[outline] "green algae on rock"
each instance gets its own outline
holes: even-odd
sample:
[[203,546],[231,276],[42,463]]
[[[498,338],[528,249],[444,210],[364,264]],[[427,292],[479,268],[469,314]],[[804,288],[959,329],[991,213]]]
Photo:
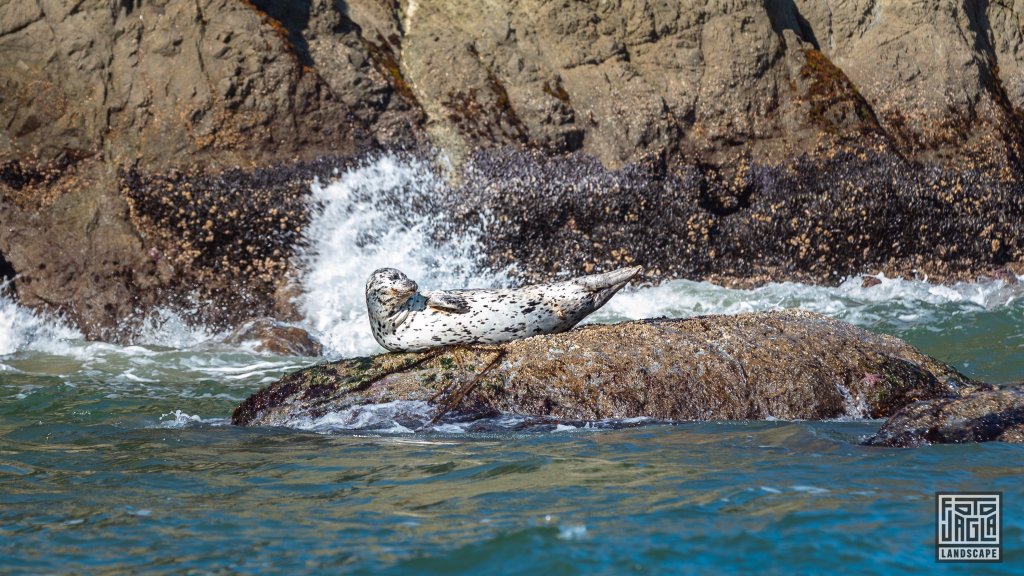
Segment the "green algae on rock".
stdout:
[[435,420],[501,414],[539,416],[562,420],[590,420],[647,417],[661,420],[824,419],[848,417],[885,417],[916,400],[952,397],[983,386],[896,338],[880,335],[810,312],[788,310],[727,316],[708,316],[679,320],[660,319],[581,327],[563,334],[534,337],[497,346],[449,347],[423,353],[385,354],[317,365],[292,374],[252,395],[237,408],[231,420],[237,425],[285,425],[297,419],[313,418],[360,405],[405,400],[428,402],[433,408]]

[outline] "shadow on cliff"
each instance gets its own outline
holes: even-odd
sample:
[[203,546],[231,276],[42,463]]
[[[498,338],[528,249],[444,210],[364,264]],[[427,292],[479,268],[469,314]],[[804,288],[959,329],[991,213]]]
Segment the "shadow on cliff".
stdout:
[[0,284],[14,279],[16,272],[11,264],[6,259],[3,253],[0,251]]
[[[302,31],[308,30],[311,17],[312,0],[296,0],[288,1],[266,0],[250,0],[253,5],[281,25],[284,29],[297,57],[302,65],[311,67],[315,64],[310,53],[308,42]],[[339,10],[343,11],[343,7],[339,6]]]
[[793,30],[800,39],[811,44],[815,49],[820,50],[820,45],[811,25],[802,15],[793,0],[768,0],[767,4],[768,14],[773,30],[781,36],[784,30],[789,29]]
[[1002,124],[1000,132],[1006,145],[1009,156],[1008,161],[1018,170],[1024,169],[1024,130],[1021,126],[1024,121],[1024,110],[1016,109],[1006,91],[998,72],[999,68],[998,60],[991,36],[992,25],[988,15],[989,7],[989,0],[976,0],[966,3],[964,10],[968,18],[968,25],[975,36],[974,47],[976,52],[983,55],[986,61],[978,66],[984,88],[991,94],[993,99],[1005,112],[1011,118],[1017,118],[1018,122],[1007,122]]

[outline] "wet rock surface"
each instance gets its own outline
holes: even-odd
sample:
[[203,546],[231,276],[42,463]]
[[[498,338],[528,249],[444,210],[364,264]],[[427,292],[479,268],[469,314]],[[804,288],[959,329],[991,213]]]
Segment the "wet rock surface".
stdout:
[[812,313],[795,310],[728,316],[711,316],[680,320],[654,320],[582,327],[563,334],[528,338],[499,346],[443,348],[424,353],[386,354],[322,364],[291,374],[253,395],[237,408],[231,421],[240,425],[282,425],[365,404],[401,400],[429,402],[435,409],[435,421],[509,414],[571,420],[647,417],[663,420],[882,418],[917,400],[955,396],[982,386],[897,339],[876,334]]
[[380,149],[440,150],[462,168],[457,199],[432,208],[467,224],[489,210],[499,217],[484,238],[487,264],[500,268],[514,261],[531,281],[642,263],[653,279],[683,277],[757,283],[768,279],[831,282],[861,271],[955,281],[1022,264],[1024,121],[1024,15],[1018,3],[855,1],[836,6],[809,1],[557,2],[526,0],[471,5],[443,0],[385,3],[374,0],[202,0],[192,3],[27,0],[0,6],[0,247],[24,305],[53,309],[76,322],[92,338],[132,340],[133,316],[155,307],[196,302],[216,329],[257,316],[292,317],[293,258],[309,208],[302,201],[310,180]]
[[924,400],[904,407],[888,419],[877,434],[865,441],[866,445],[897,447],[914,447],[931,444],[966,443],[997,441],[1024,443],[1024,390],[1017,385],[1003,388],[983,388],[961,396]]
[[258,352],[282,355],[316,357],[323,353],[323,345],[306,330],[280,322],[272,318],[261,318],[244,323],[223,339],[223,343],[237,345],[251,342],[255,343],[254,349]]

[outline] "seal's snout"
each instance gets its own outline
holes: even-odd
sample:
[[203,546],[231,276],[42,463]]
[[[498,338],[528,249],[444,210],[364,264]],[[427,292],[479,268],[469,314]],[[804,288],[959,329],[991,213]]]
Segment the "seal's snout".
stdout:
[[406,278],[400,282],[396,284],[393,289],[396,293],[403,294],[412,294],[418,291],[418,286],[416,282]]

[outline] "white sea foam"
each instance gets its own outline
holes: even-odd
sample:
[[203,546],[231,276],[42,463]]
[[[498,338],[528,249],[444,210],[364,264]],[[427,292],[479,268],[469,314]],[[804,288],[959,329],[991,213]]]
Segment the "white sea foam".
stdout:
[[9,288],[6,282],[0,284],[0,357],[24,350],[31,350],[55,354],[62,354],[67,349],[67,341],[81,338],[81,334],[62,321],[33,311],[20,305],[11,297]]
[[586,538],[588,531],[586,525],[580,524],[570,524],[568,525],[559,525],[559,531],[558,538],[563,540],[574,541],[582,540]]
[[828,489],[810,485],[794,485],[790,488],[795,491],[800,492],[811,494],[824,494],[829,492]]
[[434,409],[425,401],[395,401],[386,403],[357,406],[340,411],[330,412],[318,418],[299,418],[288,424],[292,427],[320,432],[328,432],[342,430],[367,430],[384,433],[411,433],[429,424]]
[[184,311],[163,307],[157,307],[148,312],[143,319],[140,332],[136,340],[143,345],[181,349],[195,347],[213,340],[222,335],[202,325],[188,322],[183,316]]
[[837,286],[810,285],[790,282],[772,283],[753,289],[730,289],[707,282],[673,280],[654,286],[629,289],[617,295],[603,308],[586,320],[589,324],[664,316],[675,318],[711,314],[731,314],[787,308],[799,308],[824,314],[862,325],[871,325],[879,322],[900,323],[924,323],[938,315],[995,309],[1012,305],[1024,297],[1024,283],[1008,283],[1001,279],[956,284],[949,286],[931,284],[923,280],[912,280],[879,276],[880,284],[864,288],[862,276],[850,277]]
[[174,412],[161,415],[159,427],[164,428],[184,428],[204,424],[210,426],[221,426],[228,425],[230,421],[225,418],[212,418],[206,419],[196,415],[191,415],[181,410],[175,410]]
[[613,430],[657,421],[644,417],[624,419],[608,419],[567,424],[554,419],[528,417],[515,415],[502,415],[480,419],[448,420],[436,423],[432,422],[437,414],[436,406],[424,401],[399,400],[385,403],[365,404],[327,413],[315,418],[305,417],[294,417],[284,422],[285,426],[322,433],[347,432],[370,432],[392,434],[432,433],[437,434],[462,434],[470,432],[521,430],[547,431],[565,433],[576,433]]

